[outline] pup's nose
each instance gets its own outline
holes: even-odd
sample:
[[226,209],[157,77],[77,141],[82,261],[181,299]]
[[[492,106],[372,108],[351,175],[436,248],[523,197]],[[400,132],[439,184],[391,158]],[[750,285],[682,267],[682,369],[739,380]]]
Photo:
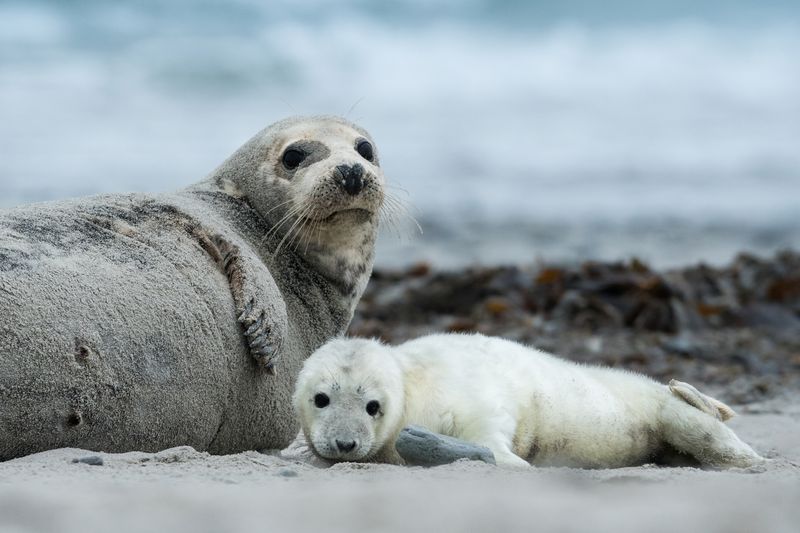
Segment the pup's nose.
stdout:
[[364,187],[364,182],[363,178],[364,170],[360,164],[357,163],[351,166],[345,165],[338,165],[336,168],[338,180],[341,187],[349,194],[354,196],[360,193]]
[[336,444],[339,451],[344,453],[352,451],[356,446],[356,441],[341,441],[337,439]]

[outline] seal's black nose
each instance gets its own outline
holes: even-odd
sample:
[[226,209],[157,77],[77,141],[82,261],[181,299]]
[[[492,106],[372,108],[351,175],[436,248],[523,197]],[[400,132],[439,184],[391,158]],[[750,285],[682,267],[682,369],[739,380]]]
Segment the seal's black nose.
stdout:
[[364,187],[364,182],[363,178],[364,170],[360,164],[357,163],[351,166],[345,165],[338,165],[336,169],[340,186],[349,194],[354,196],[360,193]]
[[336,443],[338,450],[345,453],[352,451],[356,446],[356,441],[341,441],[337,439]]

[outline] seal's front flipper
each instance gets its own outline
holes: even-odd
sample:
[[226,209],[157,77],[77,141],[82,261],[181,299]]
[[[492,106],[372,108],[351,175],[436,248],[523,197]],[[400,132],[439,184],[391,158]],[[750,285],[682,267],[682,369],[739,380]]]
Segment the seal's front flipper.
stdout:
[[668,387],[673,394],[689,404],[721,421],[725,421],[735,416],[735,411],[725,404],[711,397],[701,393],[694,387],[687,383],[678,381],[673,379],[669,383]]
[[255,299],[250,299],[242,310],[241,304],[237,304],[237,312],[241,311],[238,320],[242,327],[248,344],[249,349],[254,358],[262,364],[270,374],[275,374],[275,363],[278,356],[279,346],[276,339],[271,336],[272,331],[269,325],[266,312],[258,307]]
[[[212,255],[228,278],[231,291],[236,309],[238,321],[241,327],[251,354],[270,374],[275,374],[277,360],[280,355],[281,347],[287,328],[287,317],[285,308],[277,287],[263,264],[254,257],[250,257],[237,246],[218,235],[210,239],[215,251]],[[264,274],[257,277],[256,268],[264,269]],[[254,283],[257,278],[260,283]]]

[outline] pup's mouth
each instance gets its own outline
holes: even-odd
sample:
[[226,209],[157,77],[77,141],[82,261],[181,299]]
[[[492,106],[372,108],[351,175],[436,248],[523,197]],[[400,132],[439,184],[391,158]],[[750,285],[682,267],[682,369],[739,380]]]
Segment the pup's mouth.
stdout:
[[325,444],[318,446],[309,438],[307,442],[313,453],[326,460],[336,462],[356,462],[363,461],[369,454],[369,448],[366,448],[362,445],[355,446],[353,450],[341,451],[334,446],[329,444]]
[[322,457],[327,460],[335,462],[357,462],[365,460],[365,454],[358,452],[351,452],[349,453],[333,453],[328,455],[324,454],[318,454]]

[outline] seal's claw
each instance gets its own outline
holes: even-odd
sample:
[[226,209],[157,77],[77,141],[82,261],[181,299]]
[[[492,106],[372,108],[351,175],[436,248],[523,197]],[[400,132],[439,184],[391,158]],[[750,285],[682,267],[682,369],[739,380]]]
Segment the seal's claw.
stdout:
[[248,342],[250,348],[255,350],[260,348],[267,344],[267,340],[265,334],[260,334],[256,335],[248,335],[249,344]]
[[245,335],[249,337],[255,334],[258,330],[262,328],[266,317],[266,313],[262,312],[258,317],[254,323],[245,331]]
[[274,375],[274,368],[278,354],[279,348],[270,335],[270,329],[266,322],[266,313],[262,313],[257,321],[251,325],[245,333],[248,343],[249,349],[253,357],[263,366],[268,370],[273,369],[270,374]]
[[[276,362],[270,352],[262,351],[257,354],[254,354],[254,356],[261,367],[262,367],[271,375],[276,375],[275,368]],[[270,350],[268,347],[264,350]]]
[[243,323],[249,321],[248,326],[255,320],[251,317],[253,310],[255,306],[255,300],[251,298],[245,306],[238,318],[239,321]]
[[259,364],[267,369],[269,374],[274,375],[274,369],[279,350],[279,340],[273,336],[274,330],[274,325],[270,320],[270,314],[260,306],[254,297],[248,301],[238,319],[245,337],[250,354]]

